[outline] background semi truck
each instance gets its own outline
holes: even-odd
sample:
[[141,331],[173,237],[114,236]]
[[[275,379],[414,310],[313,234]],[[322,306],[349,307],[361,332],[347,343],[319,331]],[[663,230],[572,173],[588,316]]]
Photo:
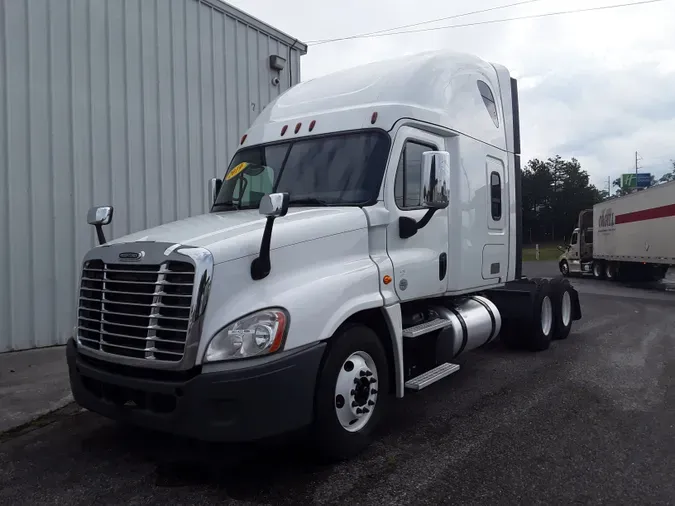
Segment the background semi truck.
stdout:
[[675,182],[669,182],[598,203],[592,209],[583,211],[579,214],[578,223],[567,246],[560,248],[563,252],[559,260],[559,266],[563,275],[575,273],[588,273],[599,279],[627,279],[639,281],[653,281],[663,279],[669,268],[675,265]]
[[87,221],[96,227],[101,245],[88,252],[83,260],[77,325],[67,348],[71,385],[77,403],[112,419],[210,441],[246,441],[306,428],[314,448],[330,459],[352,456],[368,445],[391,400],[420,390],[458,371],[457,356],[502,337],[509,345],[539,351],[568,336],[573,322],[582,317],[577,293],[563,277],[550,281],[522,278],[519,114],[517,85],[505,67],[468,55],[441,51],[408,56],[343,71],[296,85],[267,106],[247,131],[221,179],[209,181],[211,212],[106,242],[103,226],[112,220],[112,206],[92,208]]

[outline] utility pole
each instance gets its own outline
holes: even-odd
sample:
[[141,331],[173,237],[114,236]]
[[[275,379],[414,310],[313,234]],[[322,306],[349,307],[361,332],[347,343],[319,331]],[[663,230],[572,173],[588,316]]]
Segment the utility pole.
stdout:
[[638,165],[638,153],[636,150],[635,155],[635,167],[636,181],[636,185],[637,187],[637,183]]

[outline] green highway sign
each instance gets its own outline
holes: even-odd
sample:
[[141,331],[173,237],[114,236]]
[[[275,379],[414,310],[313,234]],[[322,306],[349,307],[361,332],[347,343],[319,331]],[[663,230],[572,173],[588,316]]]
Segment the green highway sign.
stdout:
[[621,187],[636,187],[645,188],[650,186],[651,182],[651,173],[629,173],[627,174],[622,174],[621,179]]

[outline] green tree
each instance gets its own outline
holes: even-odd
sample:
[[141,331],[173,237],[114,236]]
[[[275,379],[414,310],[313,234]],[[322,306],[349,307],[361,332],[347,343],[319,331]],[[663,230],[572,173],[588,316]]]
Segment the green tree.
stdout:
[[663,182],[661,183],[673,181],[675,180],[675,160],[671,160],[672,167],[670,171],[663,175],[659,180],[659,182]]
[[582,169],[578,159],[566,160],[557,156],[544,161],[537,159],[530,160],[524,170],[522,184],[524,241],[529,242],[559,241],[569,236],[577,220],[579,212],[592,206],[606,197],[606,192],[599,191],[590,181],[588,173]]

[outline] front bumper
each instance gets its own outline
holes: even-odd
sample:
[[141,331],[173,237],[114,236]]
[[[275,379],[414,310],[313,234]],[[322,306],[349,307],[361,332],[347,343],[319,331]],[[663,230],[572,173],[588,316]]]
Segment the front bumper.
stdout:
[[75,401],[83,407],[109,418],[153,429],[207,441],[250,441],[295,430],[311,424],[313,416],[315,386],[325,343],[319,343],[259,365],[228,371],[203,373],[198,370],[184,373],[173,373],[128,367],[93,359],[78,352],[76,342],[71,338],[67,345],[67,358],[71,387]]

